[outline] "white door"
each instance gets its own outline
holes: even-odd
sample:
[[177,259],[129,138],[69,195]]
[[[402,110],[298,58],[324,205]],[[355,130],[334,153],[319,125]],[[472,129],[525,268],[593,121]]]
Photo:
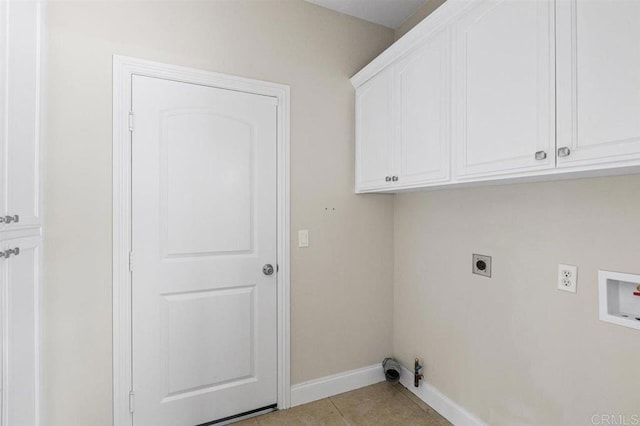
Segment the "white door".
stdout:
[[40,189],[39,144],[39,126],[38,119],[40,99],[39,100],[41,18],[40,13],[41,3],[34,1],[10,1],[0,3],[0,55],[4,56],[0,64],[0,98],[3,102],[0,106],[0,148],[3,148],[0,156],[3,172],[1,177],[4,196],[0,197],[6,205],[0,206],[0,214],[7,216],[0,225],[0,229],[12,230],[39,226],[40,220],[39,193]]
[[471,4],[454,25],[454,106],[453,129],[457,179],[462,179],[527,172],[555,167],[555,149],[554,2],[550,0],[480,0]]
[[40,245],[38,236],[5,241],[1,246],[3,254],[11,250],[10,256],[0,259],[4,272],[2,318],[4,341],[5,346],[3,352],[6,357],[3,361],[2,424],[9,426],[37,426],[39,422],[39,360],[38,356],[39,340],[39,289]]
[[558,167],[584,166],[612,162],[637,161],[640,157],[640,31],[640,0],[557,0],[558,84]]
[[356,90],[356,191],[381,188],[391,185],[393,170],[392,146],[394,134],[393,105],[393,67],[389,67],[372,78]]
[[276,266],[276,100],[270,97],[134,75],[132,85],[132,105],[134,128],[132,135],[132,240],[133,260],[132,286],[134,426],[195,426],[277,403],[276,290],[276,272],[263,274],[263,265]]
[[432,34],[422,47],[403,58],[396,66],[397,102],[396,110],[399,116],[397,121],[398,137],[395,146],[395,175],[398,179],[394,184],[399,186],[441,182],[449,179],[449,111],[450,86],[449,81],[450,43],[449,31],[445,30]]

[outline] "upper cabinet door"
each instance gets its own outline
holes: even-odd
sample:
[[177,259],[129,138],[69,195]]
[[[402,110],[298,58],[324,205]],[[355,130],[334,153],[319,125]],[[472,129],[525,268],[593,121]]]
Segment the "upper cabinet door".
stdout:
[[381,188],[390,185],[392,170],[392,143],[394,128],[393,121],[393,68],[390,67],[372,78],[356,90],[356,191]]
[[[2,131],[0,138],[2,149],[3,180],[0,187],[1,194],[6,203],[0,211],[3,219],[0,229],[11,230],[40,226],[40,173],[39,130],[40,86],[41,4],[35,1],[9,1],[0,3],[0,52],[7,60],[0,63],[2,78],[0,93],[2,107],[0,114]],[[10,216],[8,225],[5,216]]]
[[617,162],[621,165],[640,159],[640,13],[640,0],[557,0],[557,59],[558,119],[558,167],[581,166],[602,163]]
[[554,4],[552,0],[480,0],[472,3],[453,26],[454,46],[454,104],[453,131],[457,178],[466,179],[535,171],[555,167],[555,152]]
[[449,121],[450,91],[450,34],[446,29],[433,35],[417,50],[410,53],[396,65],[397,110],[399,115],[397,122],[397,142],[395,146],[395,170],[398,181],[393,183],[398,186],[435,183],[448,180],[450,176],[449,171]]

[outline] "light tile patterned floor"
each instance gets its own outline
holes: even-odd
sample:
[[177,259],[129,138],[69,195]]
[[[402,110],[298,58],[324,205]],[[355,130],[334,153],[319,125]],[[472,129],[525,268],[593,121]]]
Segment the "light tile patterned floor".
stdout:
[[375,425],[440,426],[451,425],[447,420],[401,385],[384,382],[286,410],[271,413],[235,423],[234,426],[269,426],[276,425],[280,426],[299,425],[309,426],[322,425]]

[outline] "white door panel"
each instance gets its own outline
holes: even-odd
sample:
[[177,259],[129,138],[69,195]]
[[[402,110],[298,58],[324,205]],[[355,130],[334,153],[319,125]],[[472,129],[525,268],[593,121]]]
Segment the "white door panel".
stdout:
[[[453,27],[455,44],[455,74],[454,94],[455,110],[453,126],[458,179],[554,168],[555,127],[554,58],[554,13],[553,2],[548,0],[509,0],[483,1],[473,3]],[[546,153],[546,159],[536,160],[538,150]]]
[[[215,110],[200,109],[171,110],[161,112],[160,118],[163,128],[161,142],[161,185],[166,188],[166,196],[161,227],[166,233],[166,254],[170,256],[240,252],[249,253],[252,247],[253,233],[251,204],[253,196],[252,167],[253,141],[251,124],[235,118],[222,116]],[[197,137],[186,139],[183,135],[193,133],[195,129],[202,134]],[[228,138],[227,134],[237,135],[235,139]]]
[[136,76],[133,80],[133,106],[135,129],[132,134],[132,188],[134,269],[132,277],[133,293],[133,376],[136,405],[134,425],[193,426],[277,403],[276,294],[276,274],[267,276],[262,273],[263,264],[276,264],[276,104],[273,98],[202,86]]
[[394,71],[392,66],[372,78],[356,91],[356,190],[363,190],[390,186],[390,179],[393,172],[393,139],[394,135],[393,88]]
[[395,146],[396,167],[399,185],[405,185],[446,181],[449,177],[449,141],[450,70],[450,40],[449,31],[440,31],[429,38],[420,49],[411,53],[396,65],[398,102],[397,111],[399,111],[398,128],[398,142]]
[[[254,334],[254,307],[255,287],[250,287],[237,288],[165,295],[161,301],[162,340],[168,363],[166,367],[167,395],[180,397],[186,393],[243,379],[254,380],[254,352],[252,335]],[[229,333],[229,327],[233,326],[233,335]]]
[[40,247],[39,238],[23,238],[5,241],[2,246],[3,251],[7,249],[19,249],[19,254],[1,260],[5,269],[6,278],[3,289],[3,333],[5,337],[6,347],[4,364],[6,368],[3,379],[3,425],[37,426],[39,416],[39,361],[38,357],[39,339],[39,287]]
[[4,6],[9,20],[7,25],[6,82],[5,94],[6,98],[6,123],[5,176],[6,206],[4,211],[6,215],[19,216],[19,221],[2,226],[8,230],[38,226],[40,222],[39,205],[40,178],[39,155],[39,130],[38,115],[39,111],[40,45],[40,2],[8,1]]
[[640,38],[640,2],[633,0],[559,0],[557,4],[558,19],[558,147],[570,147],[570,155],[558,158],[558,167],[566,167],[640,159],[640,50],[637,45]]

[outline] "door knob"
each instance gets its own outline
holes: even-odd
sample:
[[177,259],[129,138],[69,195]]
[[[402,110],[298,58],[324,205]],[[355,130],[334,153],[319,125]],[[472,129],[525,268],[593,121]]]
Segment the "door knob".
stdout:
[[537,151],[535,154],[535,159],[538,160],[543,160],[547,158],[547,155],[545,151]]
[[398,177],[397,176],[393,176],[392,179],[392,181],[396,182],[397,180],[398,182]]
[[557,153],[558,157],[565,157],[569,156],[571,152],[569,148],[567,147],[562,147],[558,149]]
[[391,177],[390,176],[386,176],[385,179],[386,182],[390,182],[391,181]]
[[271,264],[267,264],[263,266],[262,270],[264,275],[265,275],[269,276],[273,274],[274,270],[273,266]]

